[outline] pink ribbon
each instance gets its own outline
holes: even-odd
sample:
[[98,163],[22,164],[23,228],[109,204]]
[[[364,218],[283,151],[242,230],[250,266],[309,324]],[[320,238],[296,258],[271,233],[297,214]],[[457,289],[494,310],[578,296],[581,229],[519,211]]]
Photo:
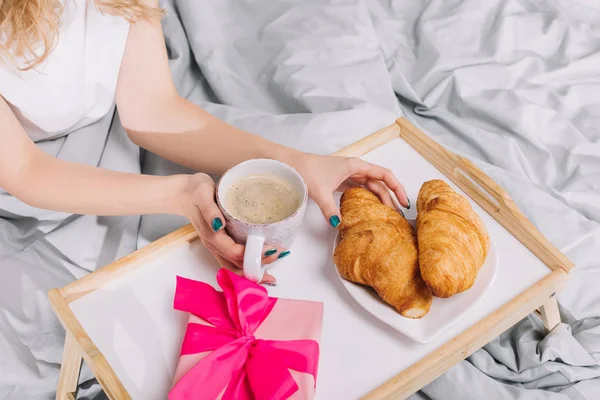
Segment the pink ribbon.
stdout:
[[188,324],[182,346],[181,355],[212,351],[209,355],[200,361],[178,381],[169,394],[169,400],[215,399],[223,392],[222,400],[285,400],[300,389],[288,369],[311,374],[316,380],[319,352],[319,344],[313,340],[301,340],[285,341],[256,339],[253,333],[267,317],[278,299],[268,297],[266,289],[225,269],[220,269],[217,274],[217,282],[224,292],[218,292],[211,286],[205,283],[178,277],[174,305],[175,309],[193,314],[213,325],[209,326],[195,323]]

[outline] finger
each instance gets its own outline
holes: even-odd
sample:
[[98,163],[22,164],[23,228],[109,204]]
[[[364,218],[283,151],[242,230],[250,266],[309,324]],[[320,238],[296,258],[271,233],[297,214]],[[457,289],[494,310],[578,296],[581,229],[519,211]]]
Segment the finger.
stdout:
[[409,209],[410,205],[406,192],[403,186],[396,177],[392,171],[386,168],[357,159],[351,159],[351,169],[353,170],[353,174],[362,174],[368,179],[381,181],[386,184],[386,186],[394,192],[401,205]]
[[262,279],[260,283],[263,284],[274,287],[275,286],[277,285],[275,277],[266,272],[265,272]]
[[356,181],[352,179],[347,179],[338,187],[336,191],[343,193],[345,191],[349,189],[359,187],[364,187],[361,183]]
[[213,180],[206,180],[206,181],[198,185],[193,193],[192,200],[198,208],[204,219],[213,232],[219,232],[225,225],[225,220],[214,198],[215,186]]
[[232,263],[222,257],[217,253],[213,253],[211,252],[216,259],[220,265],[220,266],[233,272],[234,272],[238,273],[238,268]]
[[[221,256],[215,253],[213,254],[221,266],[237,274],[238,275],[243,276],[243,269],[241,265],[236,265],[225,259]],[[277,285],[275,277],[266,272],[265,272],[262,279],[259,283],[274,287]]]
[[[287,257],[290,253],[289,251],[283,248],[264,245],[263,250],[262,265],[270,264],[280,259]],[[245,248],[242,246],[242,253],[241,257],[238,255],[229,260],[232,264],[239,268],[243,268],[243,260]],[[215,248],[214,249],[215,252],[221,254],[219,249]],[[227,256],[221,255],[224,258],[228,258],[232,255]],[[241,251],[236,249],[235,251]]]
[[[284,249],[276,247],[270,246],[264,246],[263,253],[264,256],[262,260],[263,264],[269,264],[287,256],[290,252]],[[266,272],[264,272],[263,278],[259,283],[271,286],[276,286],[276,280],[273,276]],[[231,264],[238,268],[239,270],[243,270],[243,260],[238,260],[240,261],[235,261]]]
[[245,247],[242,245],[237,243],[229,236],[224,232],[220,232],[216,233],[211,233],[210,237],[206,237],[205,240],[211,243],[215,250],[224,258],[233,263],[237,265],[242,265],[243,260],[244,256]]
[[207,238],[211,237],[214,233],[206,222],[197,206],[193,206],[192,215],[188,216],[190,222],[195,229],[203,240],[203,241]]
[[195,211],[190,218],[190,221],[202,239],[203,243],[208,250],[219,255],[221,257],[241,268],[243,260],[244,250],[244,246],[237,243],[224,231],[215,233],[202,216],[199,211]]
[[283,248],[278,247],[274,246],[265,245],[263,249],[263,258],[262,260],[263,264],[269,264],[286,257],[291,253]]
[[212,243],[207,242],[205,245],[209,250],[212,253],[217,255],[224,260],[225,260],[229,263],[234,267],[238,269],[243,269],[243,260],[230,260],[225,257]]
[[314,201],[316,202],[320,209],[323,215],[332,227],[337,228],[341,221],[340,211],[335,202],[333,196],[333,194],[326,190],[323,190],[313,197]]
[[[388,206],[394,209],[397,209],[396,205],[392,199],[389,189],[380,181],[368,180],[365,185],[366,187],[378,197],[383,204]],[[398,211],[402,212],[401,210]]]

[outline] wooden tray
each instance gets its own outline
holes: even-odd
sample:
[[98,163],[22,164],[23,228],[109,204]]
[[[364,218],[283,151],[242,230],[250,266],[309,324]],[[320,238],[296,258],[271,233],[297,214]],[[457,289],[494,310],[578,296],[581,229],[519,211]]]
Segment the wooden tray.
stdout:
[[[495,281],[490,292],[473,313],[432,343],[421,345],[393,334],[351,302],[341,288],[332,284],[326,268],[333,268],[333,264],[325,261],[331,257],[332,230],[317,231],[315,226],[322,222],[317,210],[307,211],[306,231],[293,245],[313,249],[316,255],[302,254],[307,262],[325,263],[322,269],[315,267],[306,270],[307,283],[297,279],[298,270],[281,266],[274,270],[281,285],[270,293],[274,296],[308,298],[325,301],[325,320],[336,321],[324,326],[323,351],[317,397],[332,398],[362,397],[366,399],[397,399],[409,396],[526,316],[538,309],[547,330],[552,330],[560,321],[555,294],[563,285],[573,264],[545,238],[519,210],[506,192],[468,160],[446,150],[401,117],[391,125],[336,153],[340,156],[361,157],[393,169],[401,162],[393,160],[395,155],[432,178],[444,176],[473,200],[474,208],[485,218],[484,222],[500,242],[508,256],[501,258],[502,276]],[[103,302],[130,290],[127,286],[128,278],[150,276],[150,270],[169,274],[168,268],[155,264],[206,262],[197,235],[191,226],[186,226],[117,261],[62,288],[50,290],[49,296],[53,309],[67,332],[63,360],[56,397],[62,399],[74,399],[82,360],[86,361],[110,399],[140,398],[139,394],[128,393],[126,386],[136,389],[131,377],[116,372],[124,370],[110,341],[116,339],[108,334],[100,334],[90,313],[109,307],[105,314],[110,316],[113,305]],[[416,199],[419,179],[408,171],[394,170],[405,184],[413,179],[410,197]],[[370,350],[362,353],[363,360],[354,366],[347,361],[357,359],[345,353],[359,350],[354,341],[369,341],[363,345]],[[214,270],[194,265],[194,273],[213,274]],[[354,368],[360,373],[361,365],[368,364],[362,375],[354,375]],[[348,382],[336,382],[342,375],[347,377]],[[346,386],[350,392],[333,392]],[[394,354],[402,355],[402,360],[397,360]],[[381,362],[368,358],[379,356]],[[326,334],[337,329],[346,330]],[[86,304],[96,304],[90,309]],[[379,335],[374,342],[373,335]]]

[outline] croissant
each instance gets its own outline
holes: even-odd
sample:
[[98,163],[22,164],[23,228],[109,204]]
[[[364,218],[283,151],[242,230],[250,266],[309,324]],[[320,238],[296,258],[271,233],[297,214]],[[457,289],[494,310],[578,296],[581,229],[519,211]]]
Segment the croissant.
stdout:
[[394,307],[402,315],[409,318],[421,318],[429,311],[432,301],[432,294],[421,277],[418,262],[418,253],[416,237],[413,228],[405,218],[395,210],[382,204],[377,197],[364,188],[353,188],[344,192],[341,199],[341,211],[342,219],[339,229],[341,239],[334,252],[334,261],[342,277],[347,280],[372,287],[382,300]]
[[446,298],[469,289],[473,286],[478,272],[485,261],[489,248],[489,237],[482,221],[474,211],[466,198],[456,192],[442,180],[431,180],[423,184],[419,192],[417,202],[417,231],[419,247],[419,259],[421,275],[434,296]]

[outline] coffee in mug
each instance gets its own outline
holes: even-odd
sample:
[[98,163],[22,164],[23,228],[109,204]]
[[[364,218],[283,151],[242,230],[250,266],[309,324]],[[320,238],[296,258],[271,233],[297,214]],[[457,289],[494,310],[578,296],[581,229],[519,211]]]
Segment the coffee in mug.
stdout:
[[245,244],[243,271],[245,277],[256,282],[261,280],[266,269],[274,267],[279,260],[266,266],[262,264],[264,246],[278,247],[289,249],[299,230],[305,213],[308,197],[308,190],[302,176],[292,167],[276,160],[266,159],[256,159],[243,162],[230,169],[222,176],[217,185],[216,198],[218,205],[226,220],[225,230],[238,243]]
[[268,224],[281,221],[292,215],[300,206],[301,200],[297,192],[291,184],[283,179],[273,175],[256,175],[243,178],[234,183],[229,189],[225,196],[225,208],[235,217],[246,222],[257,224]]

